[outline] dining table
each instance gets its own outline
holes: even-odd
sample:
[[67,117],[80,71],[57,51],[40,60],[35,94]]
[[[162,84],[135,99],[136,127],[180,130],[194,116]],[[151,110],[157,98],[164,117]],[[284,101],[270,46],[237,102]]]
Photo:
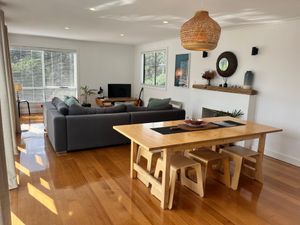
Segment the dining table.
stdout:
[[[139,124],[119,125],[112,127],[117,131],[131,140],[130,167],[130,176],[133,180],[137,177],[137,173],[140,173],[148,179],[151,184],[156,186],[161,192],[161,208],[167,209],[168,205],[170,170],[170,163],[172,155],[176,152],[205,147],[219,146],[249,140],[258,140],[257,149],[256,149],[262,162],[265,148],[266,135],[270,133],[280,132],[282,129],[256,123],[257,122],[248,121],[230,117],[212,117],[210,118],[204,118],[203,121],[207,124],[212,124],[212,126],[208,126],[207,129],[182,129],[182,125],[186,124],[184,120],[145,123]],[[154,151],[161,150],[163,162],[163,169],[162,180],[160,181],[157,179],[140,165],[136,163],[137,152],[140,147],[148,151]],[[263,182],[263,178],[262,174],[259,174],[254,178],[260,182]]]

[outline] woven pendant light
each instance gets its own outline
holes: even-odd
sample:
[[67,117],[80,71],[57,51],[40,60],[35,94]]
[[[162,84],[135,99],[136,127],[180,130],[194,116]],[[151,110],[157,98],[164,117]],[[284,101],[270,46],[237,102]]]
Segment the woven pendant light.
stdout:
[[186,22],[182,25],[180,33],[182,45],[185,49],[199,51],[205,51],[212,50],[216,48],[220,37],[221,28],[217,22],[212,19],[207,11],[197,11],[195,16]]

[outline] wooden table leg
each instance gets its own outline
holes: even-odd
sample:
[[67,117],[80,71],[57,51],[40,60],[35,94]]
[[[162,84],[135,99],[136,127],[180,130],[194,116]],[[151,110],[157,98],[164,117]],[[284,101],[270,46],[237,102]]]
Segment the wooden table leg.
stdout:
[[164,149],[163,152],[163,165],[162,182],[162,193],[161,204],[161,208],[166,209],[168,208],[169,189],[170,175],[170,167],[171,151],[167,150],[169,149]]
[[237,190],[239,182],[239,180],[241,172],[243,162],[243,158],[241,156],[235,155],[231,155],[231,157],[234,163],[234,170],[233,175],[231,181],[231,187],[233,190]]
[[264,154],[265,144],[266,134],[261,134],[259,138],[258,149],[259,155],[256,159],[256,168],[255,179],[262,183],[263,183],[262,166],[263,158]]
[[134,169],[134,165],[137,155],[138,147],[137,143],[136,143],[133,141],[131,141],[131,151],[130,166],[130,176],[133,180],[134,179],[137,177],[137,174],[135,170]]

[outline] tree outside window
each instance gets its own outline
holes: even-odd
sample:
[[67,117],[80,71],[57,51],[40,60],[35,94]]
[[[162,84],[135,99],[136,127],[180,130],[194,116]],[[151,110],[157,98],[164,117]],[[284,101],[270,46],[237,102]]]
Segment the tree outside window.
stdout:
[[19,94],[21,99],[25,99],[31,102],[41,102],[50,101],[54,96],[63,97],[66,95],[71,95],[76,96],[77,91],[76,82],[76,68],[77,64],[75,52],[67,50],[53,50],[36,48],[18,47],[12,47],[10,51],[12,70],[14,82],[22,85],[23,89]]
[[166,50],[158,50],[156,51],[152,51],[143,53],[143,84],[147,86],[161,87],[165,87],[166,85],[166,66],[167,59]]

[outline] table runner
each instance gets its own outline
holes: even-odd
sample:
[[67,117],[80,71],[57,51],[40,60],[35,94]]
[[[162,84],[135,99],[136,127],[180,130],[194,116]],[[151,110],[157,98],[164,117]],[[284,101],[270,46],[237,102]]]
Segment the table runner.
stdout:
[[225,121],[210,123],[203,127],[190,127],[185,124],[180,124],[177,126],[160,127],[156,128],[150,128],[153,130],[159,133],[164,135],[171,134],[181,133],[185,132],[189,132],[205,130],[230,127],[245,125],[244,124],[233,121],[227,120]]

